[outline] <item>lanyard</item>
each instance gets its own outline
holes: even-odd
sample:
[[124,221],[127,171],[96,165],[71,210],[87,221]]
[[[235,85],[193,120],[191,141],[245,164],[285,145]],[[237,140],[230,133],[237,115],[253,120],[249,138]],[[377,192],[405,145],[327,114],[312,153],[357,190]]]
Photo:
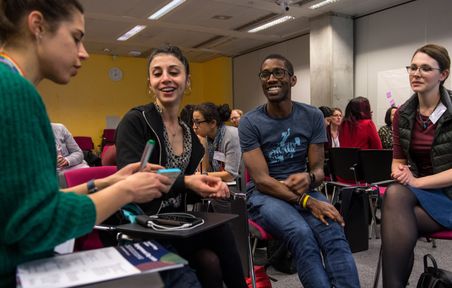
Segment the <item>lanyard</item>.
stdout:
[[10,67],[12,71],[17,73],[22,76],[24,76],[24,72],[14,60],[4,53],[0,52],[0,62],[3,63],[4,63]]

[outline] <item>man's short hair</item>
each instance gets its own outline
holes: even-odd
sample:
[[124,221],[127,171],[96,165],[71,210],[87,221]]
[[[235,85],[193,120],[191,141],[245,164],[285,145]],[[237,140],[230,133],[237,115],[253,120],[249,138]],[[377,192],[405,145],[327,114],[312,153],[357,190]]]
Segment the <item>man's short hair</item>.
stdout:
[[287,69],[290,74],[290,75],[294,75],[294,71],[292,63],[285,57],[279,54],[271,54],[264,58],[264,59],[261,64],[261,68],[264,62],[269,59],[277,59],[283,61],[286,69]]

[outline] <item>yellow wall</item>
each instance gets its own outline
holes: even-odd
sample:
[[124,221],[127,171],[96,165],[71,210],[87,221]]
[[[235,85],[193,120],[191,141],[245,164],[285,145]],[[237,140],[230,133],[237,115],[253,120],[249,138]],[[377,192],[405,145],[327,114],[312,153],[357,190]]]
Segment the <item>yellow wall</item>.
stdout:
[[[74,136],[91,136],[96,145],[100,144],[102,131],[106,126],[106,116],[117,116],[121,117],[132,107],[150,102],[152,100],[148,93],[146,78],[146,59],[127,57],[115,57],[99,55],[91,55],[88,61],[83,62],[83,66],[78,75],[67,85],[58,85],[46,80],[42,81],[38,88],[43,98],[51,121],[65,124]],[[185,96],[182,104],[194,104],[209,101],[219,104],[224,103],[232,104],[232,59],[225,57],[221,57],[211,61],[200,63],[190,63],[192,87],[192,93]],[[108,70],[115,66],[121,68],[123,72],[123,79],[117,82],[111,81],[108,77]]]

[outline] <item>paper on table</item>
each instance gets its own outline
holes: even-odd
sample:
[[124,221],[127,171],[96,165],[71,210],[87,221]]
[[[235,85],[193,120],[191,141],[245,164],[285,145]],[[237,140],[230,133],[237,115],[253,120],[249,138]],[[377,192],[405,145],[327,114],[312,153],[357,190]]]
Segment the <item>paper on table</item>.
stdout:
[[59,287],[68,287],[117,278],[140,273],[141,271],[124,259],[120,253],[113,247],[80,252],[52,258],[33,261],[19,266],[18,271],[22,287],[46,287],[50,288]]
[[19,265],[17,273],[22,288],[33,288],[44,287],[48,288],[69,287],[97,282],[129,276],[143,272],[152,272],[181,267],[188,262],[175,254],[168,251],[156,242],[149,241],[116,247],[111,247],[68,254],[45,259],[37,260]]

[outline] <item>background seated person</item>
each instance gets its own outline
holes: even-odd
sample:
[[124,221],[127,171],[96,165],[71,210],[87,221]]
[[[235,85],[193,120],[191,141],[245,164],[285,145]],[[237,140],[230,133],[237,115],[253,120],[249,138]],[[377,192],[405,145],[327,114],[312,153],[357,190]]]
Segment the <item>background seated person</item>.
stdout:
[[67,128],[63,124],[59,123],[51,123],[52,128],[55,139],[55,141],[57,152],[57,171],[61,171],[66,170],[83,168],[87,168],[90,166],[83,160],[84,156],[82,151],[76,142]]
[[[247,188],[247,203],[250,217],[276,238],[282,240],[293,256],[296,263],[298,275],[304,287],[359,287],[358,275],[354,260],[342,228],[343,220],[338,211],[326,199],[322,194],[313,189],[323,181],[324,144],[327,140],[322,113],[315,107],[302,103],[291,101],[291,89],[297,81],[292,64],[284,57],[277,54],[266,56],[261,65],[259,76],[264,94],[267,99],[267,103],[256,108],[242,117],[239,129],[240,142],[246,167],[252,179]],[[310,173],[307,172],[307,157],[309,161]]]
[[372,113],[368,99],[360,96],[350,100],[346,107],[345,115],[339,130],[339,137],[340,147],[349,147],[365,149],[382,149],[382,145],[374,123],[372,120]]
[[392,106],[386,111],[385,118],[385,125],[381,127],[378,131],[378,134],[382,143],[383,150],[384,149],[392,149],[393,147],[393,133],[392,129],[393,129],[392,125],[395,112],[398,108],[394,106]]
[[195,106],[193,114],[193,128],[197,135],[207,139],[207,147],[205,155],[203,159],[202,172],[212,176],[218,177],[227,182],[235,180],[238,175],[241,158],[241,153],[238,133],[238,129],[235,127],[224,125],[224,122],[228,120],[230,115],[230,110],[227,104],[216,106],[215,104],[206,102],[199,105]]
[[239,125],[240,120],[243,114],[243,111],[239,109],[233,109],[231,112],[229,121],[233,124],[234,127],[238,127]]

